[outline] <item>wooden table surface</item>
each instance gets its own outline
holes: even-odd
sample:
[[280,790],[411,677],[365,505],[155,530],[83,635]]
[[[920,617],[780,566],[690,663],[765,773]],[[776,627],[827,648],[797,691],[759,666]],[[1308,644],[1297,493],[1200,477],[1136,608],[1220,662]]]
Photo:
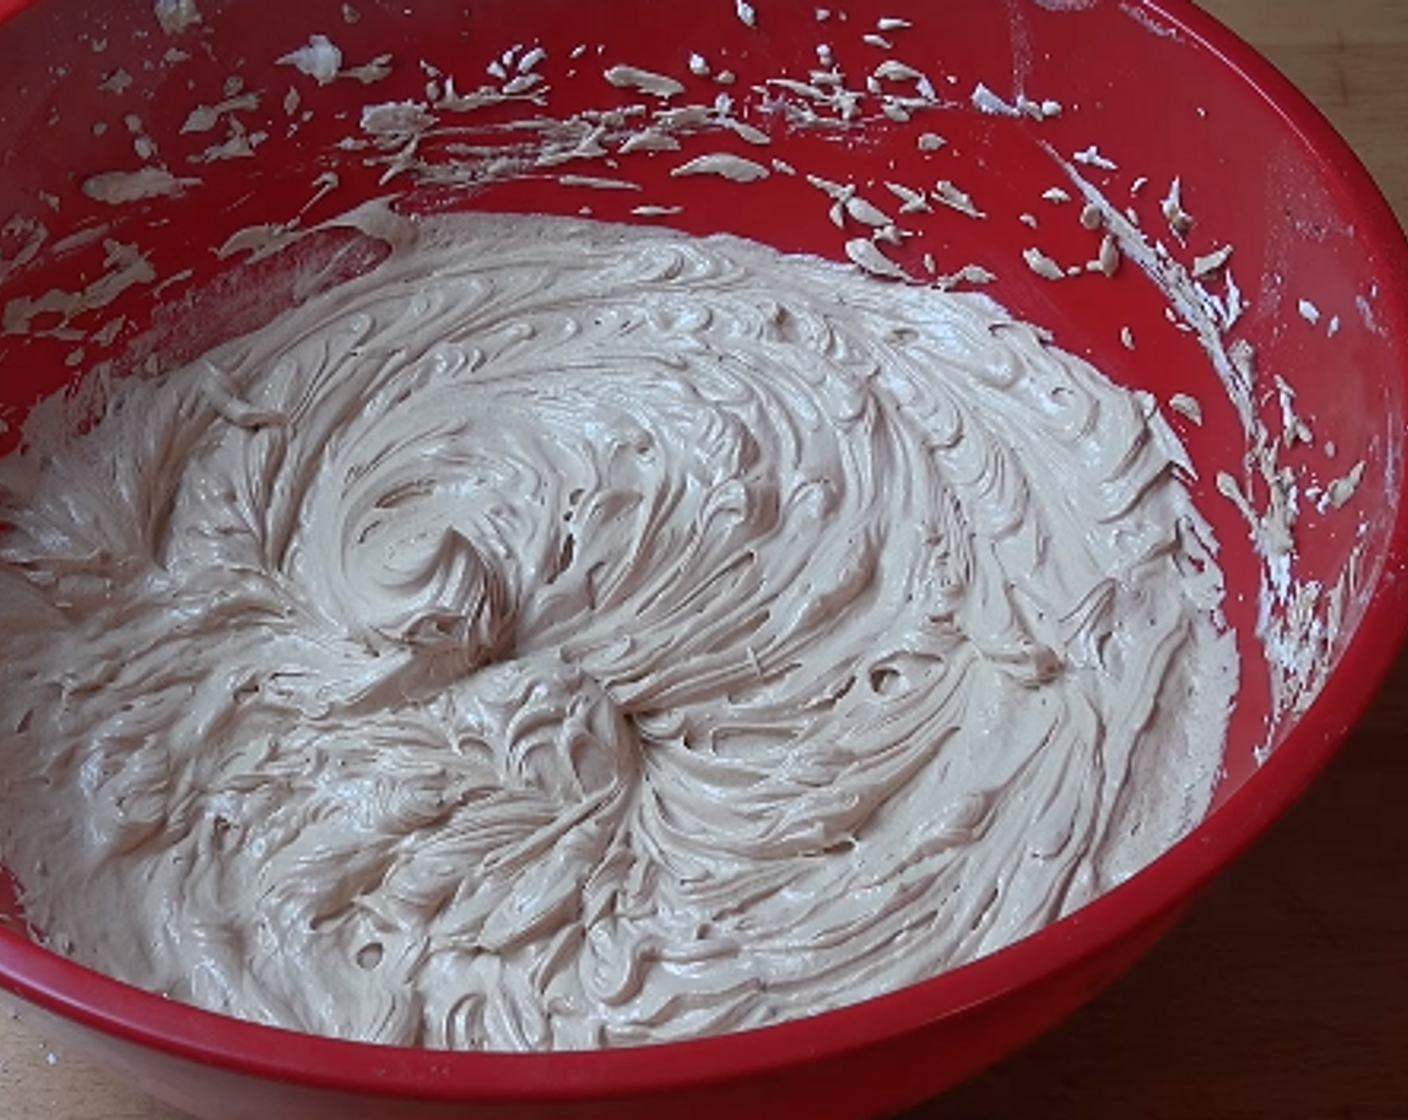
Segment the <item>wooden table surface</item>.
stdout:
[[[972,1120],[1062,1117],[1131,1120],[1408,1120],[1408,688],[1408,657],[1403,657],[1368,717],[1311,793],[1244,859],[1217,882],[1173,935],[1105,995],[1030,1047],[947,1096],[907,1113],[904,1120]],[[1402,219],[1408,222],[1408,0],[1202,0],[1205,6],[1260,48],[1327,113],[1369,165]],[[0,1120],[180,1120],[181,1116],[71,1052],[57,1050],[25,1023],[0,1009]]]

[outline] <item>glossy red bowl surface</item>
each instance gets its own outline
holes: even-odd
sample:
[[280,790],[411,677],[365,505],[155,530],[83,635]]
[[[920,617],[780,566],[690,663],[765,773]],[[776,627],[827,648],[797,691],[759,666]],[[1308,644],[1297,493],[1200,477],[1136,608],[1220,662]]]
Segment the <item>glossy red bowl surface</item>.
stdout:
[[[636,155],[616,169],[582,166],[581,174],[631,175],[643,193],[568,187],[548,175],[462,189],[380,180],[386,168],[338,146],[366,103],[423,97],[425,59],[478,85],[486,65],[512,44],[542,44],[555,115],[637,99],[601,80],[602,68],[619,61],[679,76],[691,101],[730,91],[741,103],[764,77],[804,77],[823,41],[857,74],[892,56],[928,72],[950,107],[841,133],[789,129],[761,113],[749,119],[774,137],[766,150],[714,135],[706,147],[788,164],[842,183],[955,181],[990,214],[986,222],[939,214],[900,255],[913,271],[930,251],[944,272],[975,261],[997,274],[993,295],[1125,384],[1157,394],[1194,393],[1207,411],[1203,426],[1169,414],[1200,472],[1194,492],[1223,545],[1228,620],[1238,630],[1244,677],[1215,808],[1203,825],[1149,868],[1085,909],[1002,952],[887,997],[765,1030],[645,1049],[546,1055],[446,1054],[335,1042],[233,1021],[138,991],[62,959],[29,940],[7,877],[0,872],[0,986],[56,1031],[129,1074],[154,1095],[210,1119],[476,1116],[867,1116],[895,1110],[939,1092],[1040,1033],[1118,976],[1174,922],[1198,890],[1281,814],[1329,759],[1383,677],[1408,620],[1402,487],[1408,335],[1408,248],[1393,216],[1362,166],[1320,115],[1256,53],[1184,0],[966,0],[846,3],[821,23],[813,5],[755,0],[755,27],[745,25],[731,0],[679,5],[641,0],[484,0],[469,6],[423,0],[364,0],[351,22],[339,1],[198,0],[200,23],[166,32],[146,1],[0,0],[0,219],[0,307],[53,290],[77,291],[102,274],[105,241],[138,240],[159,277],[183,276],[154,298],[151,285],[135,285],[78,327],[126,316],[110,347],[82,350],[42,316],[0,333],[0,450],[14,448],[27,409],[104,358],[120,373],[158,352],[172,362],[266,320],[289,300],[295,281],[347,244],[334,233],[310,240],[296,265],[212,254],[235,229],[299,216],[308,227],[359,200],[396,192],[408,212],[462,207],[564,213],[635,222],[641,201],[685,207],[667,222],[695,233],[725,230],[841,260],[843,245],[819,191],[782,172],[749,186],[670,177],[677,154]],[[1231,335],[1256,345],[1262,370],[1294,385],[1296,411],[1338,443],[1338,464],[1366,463],[1360,491],[1344,510],[1307,511],[1299,531],[1298,576],[1331,586],[1360,549],[1340,634],[1327,653],[1334,670],[1307,710],[1273,720],[1257,623],[1261,567],[1241,516],[1212,483],[1221,469],[1240,477],[1247,439],[1205,352],[1165,318],[1166,297],[1137,270],[1052,284],[1021,264],[1031,244],[1063,260],[1089,256],[1089,233],[1040,197],[1053,185],[1076,192],[1057,161],[1094,146],[1117,170],[1083,162],[1078,170],[1173,247],[1158,207],[1175,176],[1195,217],[1184,259],[1229,244],[1249,309]],[[246,123],[269,134],[249,160],[192,163],[220,134],[182,132],[192,106],[220,102],[235,75],[261,98]],[[140,167],[143,139],[176,174],[201,179],[179,196],[110,207],[82,193],[89,175]],[[318,84],[274,60],[325,33],[355,66],[389,52],[394,70],[384,81]],[[979,81],[1003,98],[1056,99],[1064,110],[1046,121],[981,113],[968,100]],[[731,88],[688,73],[691,50],[739,73]],[[915,140],[923,129],[944,135],[946,147],[925,152]],[[1279,416],[1269,380],[1258,384],[1258,407]],[[313,181],[334,169],[341,185],[320,199]],[[880,17],[909,17],[914,26],[880,32]],[[862,40],[883,33],[893,50]]]

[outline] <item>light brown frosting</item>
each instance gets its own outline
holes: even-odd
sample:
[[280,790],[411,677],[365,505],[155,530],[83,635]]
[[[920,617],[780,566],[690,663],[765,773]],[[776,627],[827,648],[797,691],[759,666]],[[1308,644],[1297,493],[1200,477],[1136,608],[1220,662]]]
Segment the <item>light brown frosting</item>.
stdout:
[[120,381],[102,422],[78,435],[30,424],[28,450],[0,466],[0,855],[21,881],[30,918],[60,951],[132,983],[254,1021],[385,1043],[503,1050],[594,1047],[684,1038],[785,1020],[895,989],[1012,943],[1135,873],[1202,818],[1211,797],[1238,675],[1233,639],[1213,622],[1222,580],[1177,468],[1183,453],[1147,398],[1119,388],[984,297],[906,287],[745,242],[557,219],[461,216],[429,219],[379,267],[165,378]]

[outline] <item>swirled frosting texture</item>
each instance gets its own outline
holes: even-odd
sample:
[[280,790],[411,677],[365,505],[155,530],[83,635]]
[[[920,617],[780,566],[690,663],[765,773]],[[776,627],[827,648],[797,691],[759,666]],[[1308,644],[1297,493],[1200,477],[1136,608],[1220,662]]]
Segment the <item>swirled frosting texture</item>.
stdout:
[[0,831],[33,921],[61,951],[123,979],[217,1011],[333,1036],[451,1048],[585,1048],[684,1038],[784,1020],[889,991],[994,950],[1069,912],[1136,871],[1198,821],[1209,803],[1237,677],[1234,645],[1212,621],[1222,585],[1175,464],[1181,452],[1152,408],[981,297],[904,288],[748,243],[546,218],[432,218],[380,267],[165,378],[120,382],[101,422],[82,435],[40,437],[7,465],[0,559]]

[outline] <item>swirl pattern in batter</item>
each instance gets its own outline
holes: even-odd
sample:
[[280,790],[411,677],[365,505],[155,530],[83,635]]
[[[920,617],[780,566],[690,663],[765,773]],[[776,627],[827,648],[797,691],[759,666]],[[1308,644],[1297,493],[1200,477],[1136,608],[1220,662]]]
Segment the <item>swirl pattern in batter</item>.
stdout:
[[0,567],[0,855],[21,881],[30,918],[61,951],[119,978],[220,1012],[332,1036],[444,1048],[579,1049],[686,1038],[777,1022],[893,990],[1012,943],[1130,876],[1195,824],[1209,805],[1237,680],[1235,645],[1214,621],[1222,582],[1176,466],[1182,451],[1147,399],[1119,388],[984,297],[909,288],[741,241],[535,217],[430,218],[379,267],[165,378],[127,378],[91,431],[37,435],[5,465]]

